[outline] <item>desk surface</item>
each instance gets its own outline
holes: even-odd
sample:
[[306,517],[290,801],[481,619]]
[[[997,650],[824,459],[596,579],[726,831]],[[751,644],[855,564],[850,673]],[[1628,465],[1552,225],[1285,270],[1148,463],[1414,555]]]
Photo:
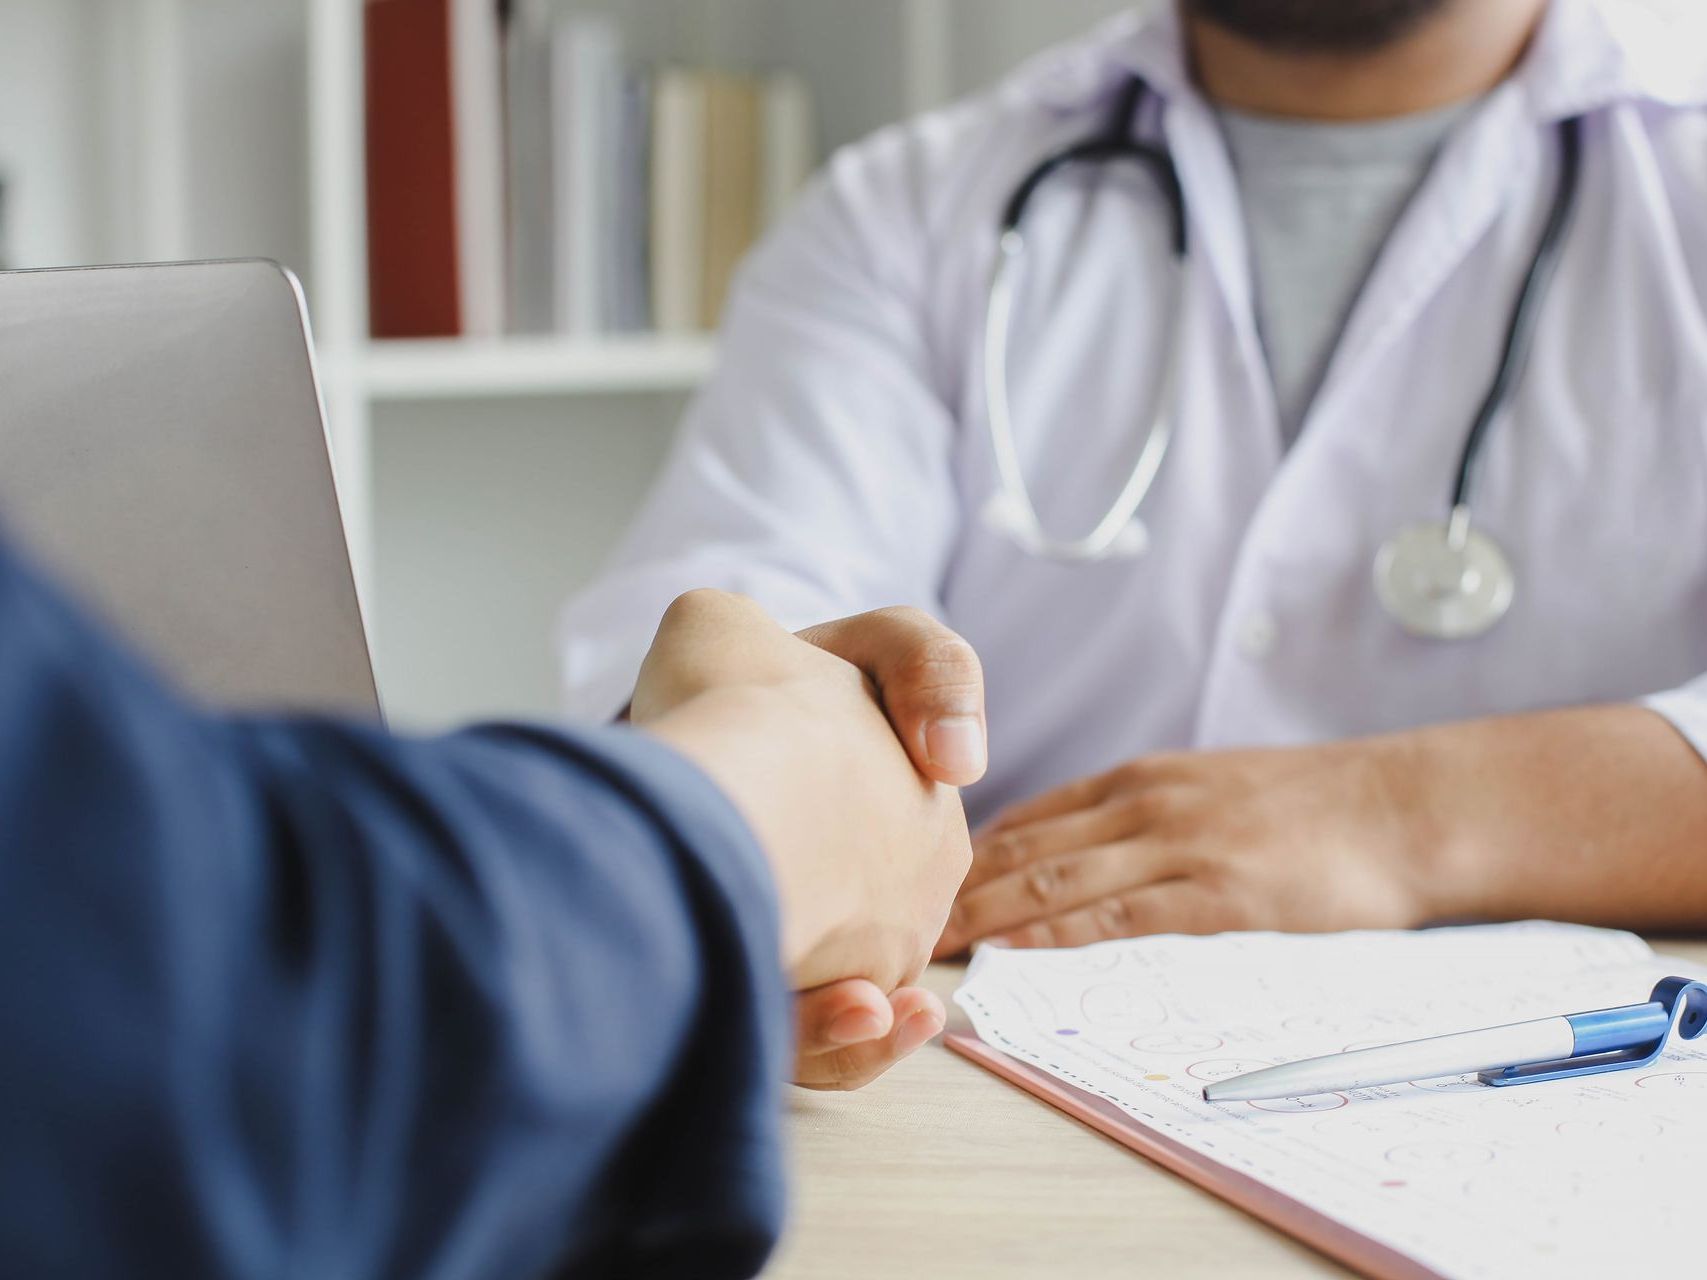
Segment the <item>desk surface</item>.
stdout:
[[[999,1280],[1060,1274],[1083,1280],[1144,1274],[1189,1280],[1347,1276],[1351,1273],[1124,1149],[934,1043],[863,1091],[847,1095],[794,1092],[791,1121],[794,1161],[792,1227],[768,1276],[773,1280],[865,1280],[889,1276]],[[1707,963],[1707,942],[1655,941],[1656,950]],[[936,966],[926,980],[946,1000],[960,979],[959,967]]]

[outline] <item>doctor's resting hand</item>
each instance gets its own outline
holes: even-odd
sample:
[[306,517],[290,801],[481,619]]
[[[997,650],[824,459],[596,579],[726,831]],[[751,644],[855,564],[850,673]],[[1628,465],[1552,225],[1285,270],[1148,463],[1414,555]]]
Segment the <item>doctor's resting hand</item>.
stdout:
[[1066,947],[1133,935],[1244,930],[1318,931],[1409,927],[1450,920],[1543,917],[1651,930],[1698,927],[1707,915],[1707,770],[1684,738],[1659,714],[1634,705],[1586,708],[1463,722],[1383,737],[1306,747],[1151,756],[1059,788],[1000,813],[975,837],[975,861],[936,953],[954,956],[980,940],[1021,947]]
[[[947,1018],[934,993],[910,985],[925,964],[971,855],[956,786],[974,783],[983,773],[986,754],[981,669],[970,645],[920,611],[884,610],[818,626],[794,639],[742,597],[707,591],[684,595],[669,611],[641,673],[630,710],[631,720],[696,757],[751,818],[773,860],[785,921],[785,962],[797,991],[797,1084],[843,1090],[863,1085],[940,1033]],[[716,751],[700,750],[698,723],[720,727],[732,715],[754,730],[730,748],[719,731]],[[837,778],[831,795],[797,785],[801,777]]]

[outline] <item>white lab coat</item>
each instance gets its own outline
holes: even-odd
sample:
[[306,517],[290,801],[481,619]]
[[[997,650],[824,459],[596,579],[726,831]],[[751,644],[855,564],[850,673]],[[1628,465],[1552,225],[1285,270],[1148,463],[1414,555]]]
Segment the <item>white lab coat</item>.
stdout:
[[[1305,743],[1504,712],[1645,697],[1706,749],[1707,634],[1707,17],[1665,26],[1628,0],[1556,0],[1524,64],[1453,135],[1367,283],[1297,445],[1285,452],[1257,329],[1238,190],[1213,114],[1188,80],[1175,13],[1127,17],[1028,66],[997,90],[842,151],[791,218],[747,264],[726,321],[719,371],[695,403],[666,471],[608,572],[566,610],[561,651],[572,710],[602,718],[622,705],[662,610],[679,591],[706,584],[750,593],[792,627],[901,602],[936,613],[977,645],[988,674],[992,771],[969,799],[974,813],[1142,754],[1167,749]],[[1119,86],[1135,70],[1152,84],[1189,204],[1192,245],[1175,443],[1142,514],[1153,545],[1142,559],[1070,566],[1033,559],[975,518],[996,488],[981,385],[983,317],[999,212],[1022,175],[1051,150],[1102,127]],[[1015,323],[1011,377],[1020,448],[1038,507],[1052,533],[1080,535],[1104,512],[1142,443],[1165,323],[1165,204],[1140,181],[1059,179],[1028,221],[1030,264]],[[1522,385],[1487,444],[1476,517],[1513,560],[1519,588],[1510,616],[1480,640],[1444,642],[1409,637],[1380,607],[1371,580],[1377,547],[1401,525],[1443,518],[1466,429],[1494,371],[1509,313],[1557,185],[1557,120],[1586,113],[1583,192]]]

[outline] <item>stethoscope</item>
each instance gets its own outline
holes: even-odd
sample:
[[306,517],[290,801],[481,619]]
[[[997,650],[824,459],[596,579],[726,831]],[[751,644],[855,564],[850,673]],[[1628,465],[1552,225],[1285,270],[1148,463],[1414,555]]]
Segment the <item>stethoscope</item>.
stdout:
[[[1143,555],[1150,540],[1138,513],[1155,480],[1172,441],[1178,352],[1192,292],[1184,283],[1189,248],[1184,191],[1168,150],[1135,137],[1136,119],[1150,91],[1140,78],[1132,77],[1121,93],[1106,131],[1049,155],[1026,175],[1003,210],[997,258],[990,283],[985,336],[985,405],[1000,488],[984,511],[984,520],[1034,556],[1066,562],[1094,562]],[[1149,416],[1150,428],[1127,480],[1103,518],[1083,538],[1057,539],[1046,530],[1031,498],[1016,445],[1008,385],[1009,344],[1018,267],[1027,250],[1021,224],[1036,192],[1054,173],[1073,164],[1132,161],[1148,172],[1169,203],[1173,264],[1169,331]],[[1581,119],[1572,117],[1559,125],[1562,160],[1558,187],[1541,237],[1511,314],[1500,363],[1464,441],[1445,522],[1403,528],[1379,548],[1374,567],[1375,591],[1383,607],[1407,632],[1426,638],[1465,639],[1484,634],[1507,614],[1517,584],[1511,563],[1495,540],[1473,524],[1471,514],[1484,447],[1492,423],[1509,405],[1530,348],[1543,302],[1556,270],[1581,183]]]

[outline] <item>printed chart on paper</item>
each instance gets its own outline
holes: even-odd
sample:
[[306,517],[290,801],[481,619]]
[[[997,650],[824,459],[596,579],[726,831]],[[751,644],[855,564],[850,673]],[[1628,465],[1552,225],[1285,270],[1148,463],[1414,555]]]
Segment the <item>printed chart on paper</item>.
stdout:
[[1067,951],[980,950],[956,999],[986,1044],[1115,1104],[1141,1124],[1264,1184],[1449,1277],[1639,1275],[1645,1267],[1703,1267],[1699,1220],[1707,1208],[1707,1047],[1673,1043],[1654,1066],[1571,1081],[1492,1089],[1469,1076],[1298,1099],[1211,1105],[1200,1098],[1204,1083],[1295,1059],[1498,1024],[1640,1002],[1662,976],[1701,977],[1699,967],[1658,957],[1632,934],[1532,923],[1400,933],[1366,933],[1313,937],[1259,934],[1126,940]]

